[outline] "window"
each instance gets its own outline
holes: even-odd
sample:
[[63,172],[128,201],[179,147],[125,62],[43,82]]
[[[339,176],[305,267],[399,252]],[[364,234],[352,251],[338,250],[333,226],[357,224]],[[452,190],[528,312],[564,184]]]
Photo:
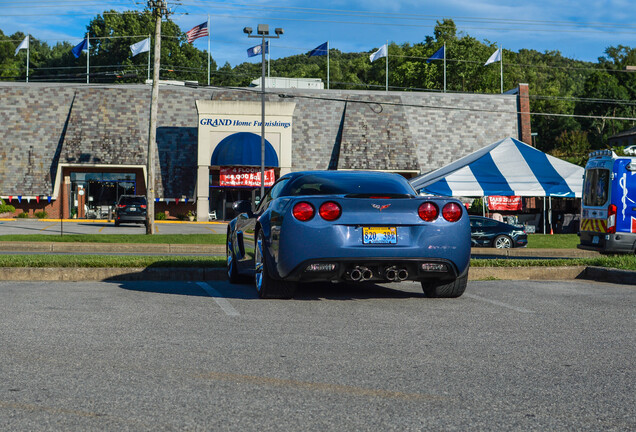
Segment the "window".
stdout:
[[259,203],[259,207],[257,211],[258,213],[262,210],[266,209],[270,201],[279,197],[282,190],[289,179],[287,178],[282,178],[277,181],[270,189],[265,195],[264,199]]
[[587,169],[585,176],[583,204],[587,206],[592,206],[596,207],[605,205],[608,199],[609,187],[609,170],[605,169]]
[[365,176],[358,173],[344,174],[335,177],[315,175],[304,175],[296,178],[290,186],[288,195],[294,196],[303,195],[351,195],[360,197],[380,195],[394,197],[411,197],[416,194],[410,185],[404,178],[396,176],[395,177],[387,176]]

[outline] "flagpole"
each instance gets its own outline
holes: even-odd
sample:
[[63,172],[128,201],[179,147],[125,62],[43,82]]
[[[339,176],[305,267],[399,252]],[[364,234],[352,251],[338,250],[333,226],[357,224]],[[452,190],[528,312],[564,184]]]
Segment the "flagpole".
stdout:
[[90,54],[90,46],[89,35],[88,31],[86,35],[87,45],[87,64],[86,75],[86,79],[87,85],[89,82],[89,68],[90,60],[89,62]]
[[446,46],[445,42],[443,46],[444,52],[443,50],[444,54],[444,94],[446,91],[447,86],[446,77]]
[[26,69],[26,81],[28,84],[29,76],[29,67],[30,47],[30,34],[28,34],[27,37],[27,50]]
[[388,63],[389,59],[388,48],[388,41],[387,39],[386,46],[386,72],[385,70],[386,77],[386,90],[388,93]]
[[[152,50],[148,49],[148,61],[147,76],[147,80],[150,81],[150,69],[151,55],[151,51]],[[151,37],[150,33],[148,36],[149,44],[150,46]]]
[[500,45],[500,80],[501,94],[503,94],[503,50],[501,44]]
[[330,62],[329,55],[329,41],[327,41],[327,89],[331,88],[330,87],[330,69],[329,60]]
[[270,78],[270,51],[272,50],[269,50],[269,41],[266,41],[267,57],[267,69],[268,69],[267,73],[267,77]]
[[208,15],[207,27],[208,31],[208,81],[207,85],[210,86],[210,62],[211,64],[210,57],[210,16]]

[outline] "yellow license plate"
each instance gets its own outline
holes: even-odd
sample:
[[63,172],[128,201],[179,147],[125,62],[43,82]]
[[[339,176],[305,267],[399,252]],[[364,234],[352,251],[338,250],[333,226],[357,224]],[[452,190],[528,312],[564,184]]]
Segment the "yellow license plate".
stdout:
[[396,227],[363,227],[363,244],[397,244],[397,231]]

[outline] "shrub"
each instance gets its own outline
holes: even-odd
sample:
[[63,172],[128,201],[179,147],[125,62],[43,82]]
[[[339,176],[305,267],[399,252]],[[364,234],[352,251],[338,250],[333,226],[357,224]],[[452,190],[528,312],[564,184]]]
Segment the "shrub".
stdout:
[[17,218],[29,218],[29,216],[28,212],[22,212],[17,215]]
[[7,204],[3,204],[5,203],[3,201],[0,205],[0,214],[3,213],[11,213],[15,212],[15,207],[11,205]]
[[155,220],[166,220],[166,214],[164,212],[160,212],[155,214]]
[[44,211],[39,211],[34,213],[35,217],[37,217],[39,219],[43,219],[47,217],[49,215]]

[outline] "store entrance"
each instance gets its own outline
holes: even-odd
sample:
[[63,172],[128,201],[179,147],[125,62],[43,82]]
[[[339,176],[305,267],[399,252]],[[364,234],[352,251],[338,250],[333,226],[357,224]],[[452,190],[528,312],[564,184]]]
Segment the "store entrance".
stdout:
[[228,188],[210,187],[210,199],[209,203],[210,213],[215,212],[216,218],[220,220],[231,220],[238,214],[232,209],[232,205],[235,201],[244,200],[249,200],[258,205],[260,194],[260,188],[247,187],[245,188]]
[[122,195],[135,195],[137,192],[136,173],[110,173],[88,172],[71,172],[71,217],[85,218],[94,219],[98,218],[109,219],[113,212],[118,199]]

